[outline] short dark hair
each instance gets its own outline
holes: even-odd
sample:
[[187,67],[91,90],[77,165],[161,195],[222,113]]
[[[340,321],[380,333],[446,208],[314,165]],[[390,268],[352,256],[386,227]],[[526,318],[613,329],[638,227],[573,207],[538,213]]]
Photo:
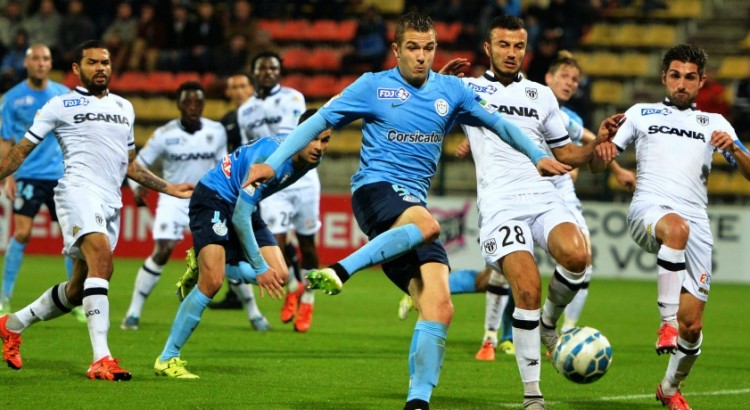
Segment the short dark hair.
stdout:
[[558,52],[557,59],[553,61],[548,70],[549,74],[554,74],[563,66],[570,66],[576,68],[579,72],[583,71],[580,66],[578,62],[574,57],[572,53],[566,50],[562,50]]
[[435,34],[437,36],[432,19],[427,15],[416,12],[410,12],[403,15],[398,19],[395,31],[394,42],[399,46],[403,40],[404,32],[409,29],[424,33],[432,30]]
[[77,46],[75,50],[74,59],[74,63],[80,64],[83,58],[83,54],[85,50],[97,48],[105,49],[109,50],[105,42],[95,39],[93,40],[89,40],[85,41]]
[[298,124],[298,125],[301,124],[315,114],[318,110],[319,109],[314,108],[310,108],[303,112],[299,119]]
[[668,50],[663,57],[662,66],[662,72],[666,73],[672,61],[679,61],[687,63],[693,63],[697,65],[699,74],[703,75],[708,58],[707,54],[702,48],[687,44],[680,44]]
[[281,56],[277,52],[270,50],[266,50],[258,53],[252,58],[250,68],[250,72],[254,74],[255,67],[257,62],[262,58],[273,58],[277,59],[283,71],[283,60]]
[[525,29],[525,23],[521,18],[513,16],[505,15],[494,17],[491,23],[487,30],[485,40],[490,43],[490,35],[493,29],[506,29],[512,31],[523,29]]
[[184,91],[201,91],[205,96],[205,91],[203,86],[199,82],[195,81],[186,81],[181,84],[178,88],[176,94],[176,100],[179,105],[181,96]]

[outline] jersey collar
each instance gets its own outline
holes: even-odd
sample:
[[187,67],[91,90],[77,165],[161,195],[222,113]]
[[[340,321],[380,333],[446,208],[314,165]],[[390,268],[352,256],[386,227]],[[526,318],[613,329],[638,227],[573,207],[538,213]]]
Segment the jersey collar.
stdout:
[[[85,96],[94,96],[93,94],[86,89],[81,86],[76,86],[74,90],[78,93]],[[103,96],[107,96],[109,91],[107,90],[106,89]]]
[[255,95],[255,96],[262,99],[270,97],[280,92],[281,90],[281,85],[277,83],[269,92],[265,97],[261,97],[257,92],[256,90]]
[[[671,106],[676,108],[674,104],[674,103],[671,102],[668,97],[665,97],[663,104],[667,106]],[[690,110],[696,111],[695,110],[697,109],[697,106],[695,102],[694,101],[691,105]]]
[[[484,78],[490,81],[495,82],[499,82],[495,75],[491,70],[487,70],[484,75]],[[513,82],[520,82],[523,78],[521,74],[520,73],[514,78]]]

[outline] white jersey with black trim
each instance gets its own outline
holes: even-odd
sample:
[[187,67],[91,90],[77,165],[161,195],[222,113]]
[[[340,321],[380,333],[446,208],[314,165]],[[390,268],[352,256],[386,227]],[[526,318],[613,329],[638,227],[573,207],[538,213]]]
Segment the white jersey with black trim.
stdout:
[[[506,86],[496,81],[492,72],[488,71],[483,77],[463,79],[488,104],[484,107],[490,111],[497,111],[524,131],[526,135],[542,148],[548,145],[552,148],[560,147],[571,142],[561,117],[558,102],[549,87],[521,78]],[[490,130],[483,127],[461,125],[469,140],[476,167],[478,198],[478,204],[481,212],[483,203],[497,207],[499,198],[521,195],[539,195],[556,191],[549,178],[540,176],[535,166],[527,157],[504,142]]]
[[728,133],[733,140],[737,140],[736,132],[723,116],[694,109],[679,110],[667,100],[661,103],[650,103],[636,104],[625,113],[626,120],[620,127],[612,142],[622,151],[633,141],[635,144],[637,169],[637,184],[632,202],[648,201],[683,212],[688,216],[705,217],[707,205],[707,180],[711,167],[715,147],[710,144],[713,131],[723,131]]
[[75,187],[83,187],[96,194],[108,205],[118,208],[122,206],[120,187],[125,177],[129,161],[129,152],[135,148],[133,128],[135,117],[132,104],[122,97],[109,93],[99,99],[81,87],[77,87],[70,92],[54,97],[38,112],[34,122],[24,137],[35,144],[39,144],[48,133],[54,132],[63,152],[64,174],[58,185],[58,189],[64,189],[68,186]]
[[138,153],[138,160],[149,168],[158,160],[162,158],[163,178],[172,183],[188,182],[194,184],[198,182],[203,175],[214,167],[227,153],[227,138],[225,129],[221,123],[201,117],[201,128],[193,133],[189,133],[183,128],[179,119],[175,119],[156,129],[153,135]]
[[[266,98],[260,98],[257,93],[240,106],[237,112],[237,122],[240,130],[243,146],[262,137],[285,134],[289,134],[298,124],[300,116],[306,109],[305,99],[302,93],[294,89],[277,84],[270,92]],[[319,184],[317,169],[314,169],[285,189],[303,188]]]

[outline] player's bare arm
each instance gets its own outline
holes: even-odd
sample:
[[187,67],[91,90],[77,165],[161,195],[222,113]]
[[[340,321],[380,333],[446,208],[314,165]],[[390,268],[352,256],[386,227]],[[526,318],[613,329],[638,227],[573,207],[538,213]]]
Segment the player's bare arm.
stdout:
[[457,58],[449,61],[438,71],[439,74],[448,75],[454,75],[460,78],[464,76],[463,70],[464,72],[471,64],[467,59],[463,58]]
[[261,184],[271,179],[275,176],[275,171],[268,165],[264,163],[259,164],[252,164],[247,178],[243,184],[243,188],[244,188],[250,185],[257,187]]
[[[9,175],[4,182],[5,192],[9,200],[14,201],[16,197],[17,191],[17,186],[13,175]],[[13,147],[14,142],[9,140],[3,140],[0,144],[0,159],[5,158]]]
[[36,146],[29,140],[24,138],[21,141],[14,145],[7,155],[3,156],[2,160],[0,163],[0,180],[4,179],[15,172],[18,169],[25,159]]
[[[609,164],[608,167],[620,185],[632,192],[634,191],[636,184],[636,177],[635,173],[628,169],[621,166],[616,160],[612,160]],[[597,138],[595,134],[584,127],[581,142],[585,144],[593,143]]]
[[180,198],[189,198],[192,194],[194,187],[192,184],[184,183],[172,184],[160,178],[134,160],[135,158],[135,152],[131,150],[129,156],[129,163],[127,171],[127,176],[147,188],[173,196]]
[[717,148],[729,152],[732,156],[737,164],[738,169],[746,179],[750,180],[750,154],[734,141],[728,133],[723,131],[713,131],[711,138],[711,144]]

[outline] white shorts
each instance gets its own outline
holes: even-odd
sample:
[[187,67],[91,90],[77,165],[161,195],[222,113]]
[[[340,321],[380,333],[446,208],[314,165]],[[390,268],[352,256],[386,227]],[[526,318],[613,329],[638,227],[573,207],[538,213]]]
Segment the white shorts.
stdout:
[[107,204],[98,196],[87,189],[64,187],[62,181],[55,189],[55,201],[57,214],[64,241],[63,254],[80,259],[84,259],[80,249],[80,238],[87,234],[95,232],[103,233],[108,236],[111,252],[115,249],[119,237],[120,221],[120,209]]
[[713,238],[708,217],[697,218],[693,216],[689,217],[673,209],[663,207],[658,204],[639,201],[633,201],[629,209],[628,216],[628,224],[630,233],[635,242],[646,251],[654,254],[658,253],[660,245],[656,239],[654,227],[663,216],[672,213],[680,215],[688,222],[690,231],[685,254],[687,273],[684,278],[682,286],[695,297],[705,302],[708,298],[712,273],[712,258]]
[[321,228],[320,215],[320,200],[321,190],[319,180],[315,174],[314,185],[308,179],[303,186],[298,187],[296,183],[262,200],[260,206],[261,216],[273,234],[283,234],[294,230],[297,234],[309,236],[313,235]]
[[155,218],[153,222],[152,233],[154,240],[174,240],[181,241],[184,237],[185,229],[189,228],[189,218],[188,214],[189,206],[189,199],[178,198],[164,194],[159,194],[158,203]]
[[527,203],[519,203],[511,208],[503,210],[487,217],[487,222],[483,221],[480,236],[481,249],[486,265],[498,271],[502,271],[498,261],[508,254],[517,251],[527,251],[533,255],[535,243],[547,252],[547,237],[554,227],[562,223],[567,223],[577,224],[576,218],[571,211],[567,208],[559,195],[545,195],[544,201],[531,205]]

